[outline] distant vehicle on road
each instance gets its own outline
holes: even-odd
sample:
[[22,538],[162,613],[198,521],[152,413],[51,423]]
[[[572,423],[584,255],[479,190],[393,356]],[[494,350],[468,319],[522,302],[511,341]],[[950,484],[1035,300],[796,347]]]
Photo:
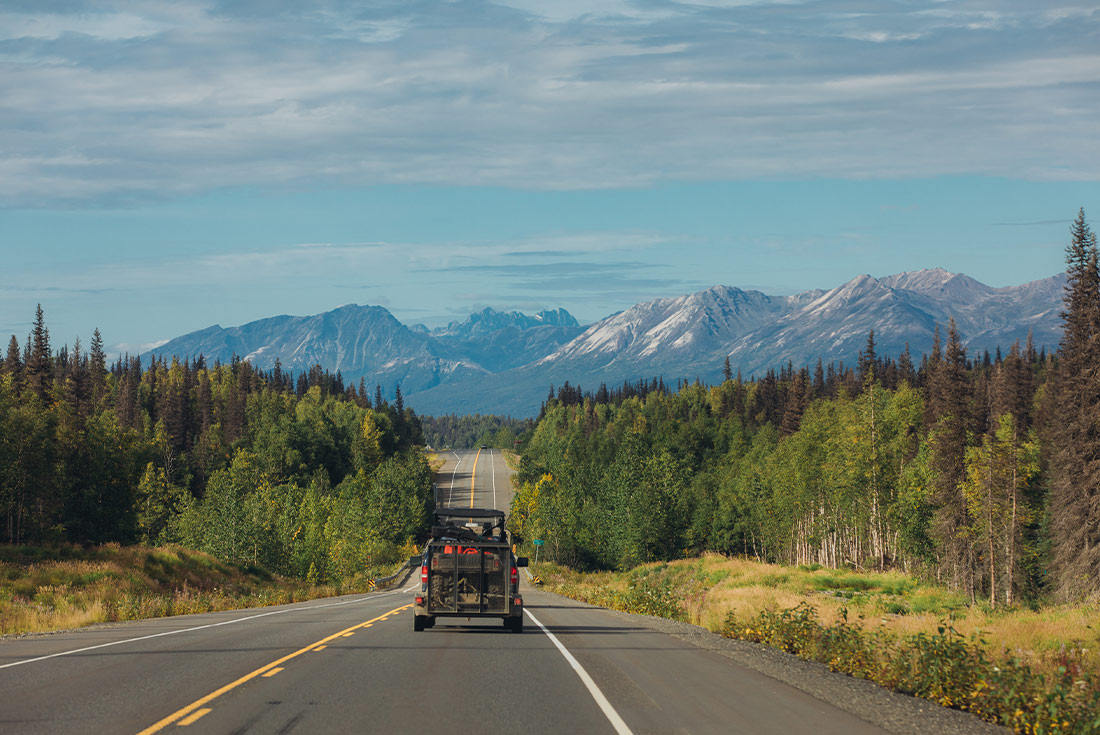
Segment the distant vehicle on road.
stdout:
[[518,589],[518,568],[528,566],[527,558],[513,556],[505,523],[505,513],[496,509],[442,508],[436,510],[431,539],[421,557],[414,557],[421,564],[421,589],[414,602],[414,631],[434,627],[437,617],[495,617],[503,620],[505,628],[516,633],[523,632],[523,601]]
[[485,450],[489,448],[488,446],[483,444],[483,445],[480,446],[480,449]]

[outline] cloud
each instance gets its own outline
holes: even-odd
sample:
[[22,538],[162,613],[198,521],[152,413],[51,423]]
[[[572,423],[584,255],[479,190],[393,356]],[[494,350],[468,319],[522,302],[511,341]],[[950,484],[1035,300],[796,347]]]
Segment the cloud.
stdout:
[[320,4],[143,0],[136,3],[10,3],[0,17],[0,205],[11,207],[111,205],[235,186],[291,189],[396,184],[480,185],[558,190],[646,186],[660,181],[828,177],[878,178],[971,174],[1041,179],[1095,179],[1100,168],[1100,143],[1093,132],[1100,113],[1100,55],[1094,49],[1100,14],[1092,1],[1065,0],[1044,8],[1030,0],[962,0],[934,5],[894,3],[866,12],[849,0],[815,2],[620,0],[592,3],[414,1],[366,7],[334,0]]

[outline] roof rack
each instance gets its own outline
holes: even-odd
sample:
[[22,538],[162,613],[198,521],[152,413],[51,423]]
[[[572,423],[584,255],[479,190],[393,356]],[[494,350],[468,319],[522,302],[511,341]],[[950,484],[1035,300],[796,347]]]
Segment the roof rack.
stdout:
[[491,509],[469,508],[437,508],[434,512],[437,519],[443,518],[468,519],[478,518],[493,519],[504,518],[506,514],[503,510]]

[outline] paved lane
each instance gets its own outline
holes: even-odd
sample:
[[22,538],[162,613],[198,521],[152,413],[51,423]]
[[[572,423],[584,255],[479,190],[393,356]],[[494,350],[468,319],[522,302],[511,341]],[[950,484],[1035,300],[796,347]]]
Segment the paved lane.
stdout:
[[[162,619],[0,643],[0,732],[37,733],[318,733],[406,732],[479,733],[744,733],[869,735],[886,732],[856,715],[718,654],[623,616],[523,586],[529,618],[524,635],[507,633],[497,620],[440,619],[435,628],[414,634],[410,606],[417,583],[415,576],[399,590],[266,609]],[[450,454],[435,487],[443,504],[507,508],[511,496],[502,455],[486,450]],[[893,732],[967,732],[921,722],[918,713]],[[822,672],[823,682],[852,680]]]
[[502,453],[499,449],[477,449],[442,452],[437,455],[445,461],[437,476],[436,489],[436,503],[442,507],[462,507],[495,508],[508,512],[512,496],[509,471]]

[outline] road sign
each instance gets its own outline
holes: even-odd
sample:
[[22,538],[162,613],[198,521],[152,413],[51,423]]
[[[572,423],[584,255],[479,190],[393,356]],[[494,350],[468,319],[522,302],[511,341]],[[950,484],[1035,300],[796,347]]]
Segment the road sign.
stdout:
[[544,541],[539,539],[535,539],[531,542],[536,546],[540,546],[544,544]]

